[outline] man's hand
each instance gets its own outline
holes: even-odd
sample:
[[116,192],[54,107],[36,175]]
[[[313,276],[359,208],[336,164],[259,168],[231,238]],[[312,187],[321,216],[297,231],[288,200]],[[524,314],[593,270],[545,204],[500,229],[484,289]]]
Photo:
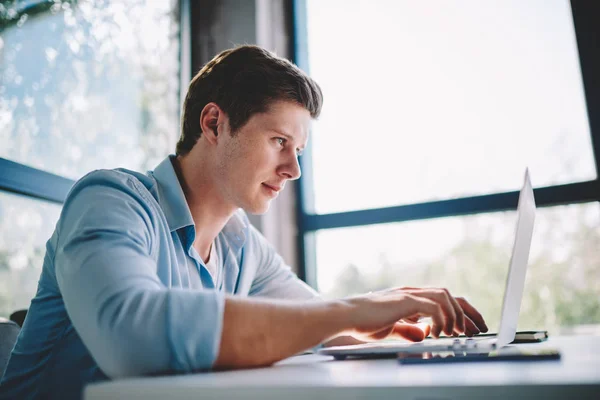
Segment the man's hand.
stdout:
[[433,322],[431,329],[431,335],[438,338],[442,331],[447,335],[455,335],[463,332],[469,336],[481,332],[487,332],[487,327],[481,314],[463,298],[454,298],[447,289],[431,288],[397,288],[345,299],[349,307],[350,322],[351,328],[343,333],[365,341],[378,340],[389,337],[400,337],[415,341],[421,341],[429,332],[411,324],[402,323],[401,321],[416,322],[422,317],[430,317]]
[[[484,333],[488,331],[488,328],[483,317],[474,306],[472,306],[464,297],[454,297],[454,298],[463,311],[465,324],[464,334],[470,337],[479,333]],[[409,318],[405,318],[404,320],[411,323],[417,323],[425,315],[416,315]],[[409,287],[405,287],[401,289],[409,292],[409,293],[421,291],[426,289]],[[458,331],[453,331],[453,337],[464,332]]]
[[345,299],[326,301],[293,301],[240,298],[233,296],[226,297],[221,340],[219,352],[214,368],[231,368],[265,366],[326,341],[328,345],[357,343],[356,339],[368,341],[383,339],[387,337],[399,337],[420,342],[429,332],[429,328],[422,329],[404,321],[415,322],[421,317],[430,317],[432,321],[431,334],[437,338],[443,330],[448,336],[454,333],[488,331],[483,318],[466,300],[454,297],[445,289],[430,289],[402,288],[382,291]]

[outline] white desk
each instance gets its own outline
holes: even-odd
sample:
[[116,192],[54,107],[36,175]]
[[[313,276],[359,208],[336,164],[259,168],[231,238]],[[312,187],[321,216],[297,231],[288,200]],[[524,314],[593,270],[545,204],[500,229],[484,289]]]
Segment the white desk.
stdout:
[[600,337],[587,336],[554,337],[544,343],[525,345],[560,348],[562,355],[561,361],[469,363],[426,365],[400,365],[394,359],[336,361],[332,357],[313,355],[296,356],[282,361],[268,368],[172,376],[129,379],[88,385],[84,394],[86,400],[99,400],[121,398],[167,399],[282,399],[286,400],[301,399],[378,399],[382,398],[405,399],[459,399],[482,398],[488,399],[539,398],[570,398],[579,400],[585,398],[600,399]]

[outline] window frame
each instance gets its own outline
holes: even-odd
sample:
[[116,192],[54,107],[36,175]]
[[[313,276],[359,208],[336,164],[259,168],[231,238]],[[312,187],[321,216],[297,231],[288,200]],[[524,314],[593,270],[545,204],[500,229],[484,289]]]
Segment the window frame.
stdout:
[[[300,161],[303,174],[296,187],[298,237],[297,242],[299,258],[298,264],[299,277],[317,290],[316,239],[313,233],[318,230],[417,220],[515,210],[517,205],[519,191],[501,192],[492,194],[410,204],[406,205],[324,214],[314,214],[314,196],[312,185],[311,147],[310,143]],[[596,179],[583,182],[534,188],[534,193],[538,207],[543,207],[600,201],[600,74],[594,71],[600,71],[600,54],[596,47],[600,40],[600,27],[597,23],[600,18],[600,2],[591,2],[583,0],[570,0],[579,56],[580,66],[584,89],[593,152],[596,169]],[[299,67],[308,72],[307,13],[306,0],[294,0],[293,60]]]

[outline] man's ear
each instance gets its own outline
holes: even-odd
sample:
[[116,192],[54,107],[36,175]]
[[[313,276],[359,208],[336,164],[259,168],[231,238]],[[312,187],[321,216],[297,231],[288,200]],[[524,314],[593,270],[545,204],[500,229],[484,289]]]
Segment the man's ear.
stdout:
[[199,123],[202,130],[202,135],[211,143],[216,143],[218,135],[218,128],[219,124],[222,124],[225,116],[224,112],[220,108],[216,103],[210,102],[203,109],[200,115],[200,119]]

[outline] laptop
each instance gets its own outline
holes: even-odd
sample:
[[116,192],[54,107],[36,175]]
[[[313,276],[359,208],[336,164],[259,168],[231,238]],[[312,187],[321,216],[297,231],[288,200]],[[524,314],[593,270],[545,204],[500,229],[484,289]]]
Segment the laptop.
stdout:
[[331,355],[339,359],[351,356],[358,357],[370,357],[395,356],[399,353],[421,353],[425,352],[458,351],[473,353],[484,353],[499,349],[512,342],[515,338],[520,308],[522,300],[527,267],[534,226],[535,214],[535,200],[528,170],[526,168],[524,182],[519,195],[517,210],[517,220],[515,236],[504,295],[500,325],[498,335],[468,338],[443,338],[427,340],[415,343],[402,341],[378,342],[355,345],[327,347],[319,349],[318,353],[324,355]]

